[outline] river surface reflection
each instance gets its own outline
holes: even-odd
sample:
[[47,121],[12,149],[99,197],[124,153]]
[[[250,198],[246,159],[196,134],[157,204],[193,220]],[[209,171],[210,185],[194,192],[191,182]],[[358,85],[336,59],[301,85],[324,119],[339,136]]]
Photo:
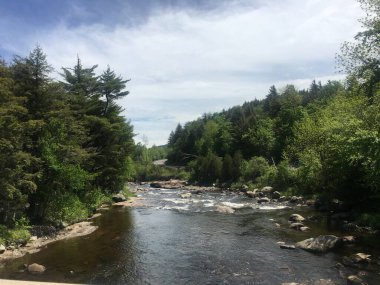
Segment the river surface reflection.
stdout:
[[[46,249],[10,262],[0,270],[0,277],[15,279],[98,284],[263,284],[271,285],[286,282],[301,282],[313,284],[321,279],[330,279],[337,284],[346,284],[345,275],[359,272],[355,269],[337,269],[334,264],[341,262],[342,256],[362,250],[378,257],[379,249],[376,237],[364,237],[358,245],[322,255],[316,255],[300,250],[282,250],[275,242],[282,241],[290,243],[321,234],[330,234],[343,235],[327,222],[308,222],[311,230],[308,234],[288,229],[287,219],[291,213],[297,212],[305,216],[316,214],[305,208],[290,209],[275,205],[260,206],[247,198],[223,193],[208,193],[185,199],[179,198],[180,190],[150,190],[141,194],[149,206],[129,209],[115,207],[94,220],[100,229],[88,236],[61,241],[49,245]],[[48,268],[43,275],[32,275],[19,271],[23,264],[35,263],[44,264]],[[379,267],[373,267],[366,277],[369,284],[380,284]],[[232,214],[215,212],[216,205],[229,205],[237,210]],[[276,227],[275,223],[279,223],[281,227]]]

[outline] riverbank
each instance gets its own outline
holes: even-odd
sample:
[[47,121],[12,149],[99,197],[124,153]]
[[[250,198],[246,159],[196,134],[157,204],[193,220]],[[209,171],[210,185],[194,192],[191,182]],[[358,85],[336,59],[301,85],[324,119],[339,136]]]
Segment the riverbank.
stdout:
[[27,254],[32,254],[38,252],[46,247],[50,244],[57,241],[79,237],[88,235],[96,231],[99,228],[93,224],[92,220],[102,215],[102,211],[106,211],[110,209],[110,207],[132,207],[143,206],[143,199],[135,197],[129,197],[126,201],[114,203],[110,206],[104,205],[98,208],[96,213],[85,221],[78,222],[68,226],[64,228],[59,231],[54,235],[49,235],[40,237],[32,236],[30,240],[23,246],[16,247],[14,246],[8,246],[2,254],[0,254],[0,265],[4,263],[9,260],[21,257]]

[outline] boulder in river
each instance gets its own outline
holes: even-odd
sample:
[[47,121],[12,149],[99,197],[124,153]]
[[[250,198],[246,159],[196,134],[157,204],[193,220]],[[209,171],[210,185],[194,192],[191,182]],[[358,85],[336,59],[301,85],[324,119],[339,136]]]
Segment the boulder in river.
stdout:
[[275,199],[277,199],[281,198],[281,193],[277,191],[275,191],[272,193],[272,197]]
[[0,254],[3,254],[6,250],[5,246],[2,244],[0,246]]
[[300,203],[302,201],[302,197],[300,196],[293,196],[290,198],[290,202],[293,203]]
[[310,238],[296,243],[296,247],[298,247],[307,251],[318,253],[323,253],[333,249],[341,245],[342,244],[342,240],[340,238],[333,235],[322,235],[315,238]]
[[355,238],[354,236],[344,236],[343,238],[342,236],[342,241],[345,243],[354,243],[356,239]]
[[257,192],[255,191],[249,191],[245,192],[246,195],[251,198],[255,198],[257,196]]
[[257,200],[259,201],[256,202],[261,203],[266,203],[270,202],[270,199],[266,197],[263,197]]
[[46,269],[45,266],[35,263],[28,265],[27,269],[29,273],[36,274],[40,274],[44,272],[45,272]]
[[289,217],[289,221],[294,222],[302,222],[306,219],[304,217],[298,214],[293,214]]
[[371,262],[370,255],[363,253],[355,253],[357,254],[353,254],[347,257],[347,256],[343,258],[343,264],[348,266],[363,265],[369,264]]
[[290,226],[291,229],[299,230],[303,227],[305,227],[303,223],[298,222],[296,223],[291,223]]
[[113,202],[117,203],[126,201],[126,200],[125,196],[121,193],[119,193],[112,196],[112,198]]
[[222,213],[233,213],[236,211],[232,208],[227,206],[221,205],[217,205],[216,207],[216,211]]
[[157,182],[151,182],[150,185],[150,187],[155,188],[161,188],[161,183]]

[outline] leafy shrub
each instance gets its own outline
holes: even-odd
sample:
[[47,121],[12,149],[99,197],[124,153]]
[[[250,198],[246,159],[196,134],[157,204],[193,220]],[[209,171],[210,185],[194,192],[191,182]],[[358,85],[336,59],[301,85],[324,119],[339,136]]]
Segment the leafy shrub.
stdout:
[[48,205],[46,209],[46,220],[58,224],[65,222],[71,224],[87,218],[90,212],[88,208],[84,203],[80,201],[79,197],[71,193],[66,193],[62,194],[57,194],[54,198]]
[[99,206],[103,204],[111,204],[112,202],[112,200],[110,196],[103,193],[100,188],[96,188],[86,193],[83,200],[89,210],[95,210]]

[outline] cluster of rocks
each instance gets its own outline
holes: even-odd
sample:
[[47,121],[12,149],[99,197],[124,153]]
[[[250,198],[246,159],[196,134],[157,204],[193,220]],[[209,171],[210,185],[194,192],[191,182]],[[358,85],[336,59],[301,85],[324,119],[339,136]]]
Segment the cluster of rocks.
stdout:
[[153,181],[150,183],[150,187],[155,188],[176,189],[178,189],[182,188],[187,185],[187,182],[183,180],[170,179],[172,180],[164,181]]
[[304,225],[305,218],[304,217],[298,214],[293,214],[289,217],[290,227],[292,229],[302,231],[304,232],[309,230],[310,228]]
[[[342,246],[346,243],[351,243],[355,241],[354,236],[337,237],[333,235],[320,235],[320,236],[308,239],[298,242],[294,245],[283,242],[276,243],[283,249],[288,249],[293,250],[298,248],[314,253],[325,253],[332,250]],[[349,256],[344,256],[342,262],[343,264],[339,263],[335,266],[338,268],[342,268],[346,266],[362,269],[365,268],[371,264],[371,256],[367,254],[363,253],[356,253]],[[360,276],[354,275],[349,275],[347,278],[347,284],[350,285],[357,284],[364,285],[368,284],[359,277]],[[301,285],[304,283],[281,283],[284,284],[297,284]],[[336,284],[334,283],[318,283],[318,282],[314,284]]]
[[261,189],[257,188],[251,191],[247,185],[243,185],[239,190],[240,192],[245,193],[245,195],[251,198],[256,198],[258,202],[258,203],[277,202],[286,202],[300,206],[303,205],[312,206],[315,204],[315,200],[306,200],[301,196],[290,196],[290,197],[282,195],[280,192],[274,190],[274,188],[270,186],[266,186],[262,188]]

